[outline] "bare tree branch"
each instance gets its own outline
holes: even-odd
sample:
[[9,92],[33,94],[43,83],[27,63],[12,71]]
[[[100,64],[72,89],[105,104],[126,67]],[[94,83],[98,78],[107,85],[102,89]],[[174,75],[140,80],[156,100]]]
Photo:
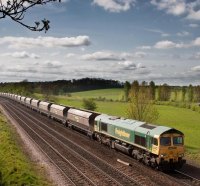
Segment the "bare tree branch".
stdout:
[[25,16],[26,11],[33,7],[37,5],[41,5],[41,6],[52,2],[59,1],[60,3],[60,0],[6,0],[0,0],[0,19],[2,19],[8,17],[9,17],[14,21],[18,23],[32,31],[45,31],[45,33],[49,30],[50,26],[49,25],[50,21],[46,19],[44,19],[40,21],[36,21],[34,25],[32,26],[28,25],[23,22],[23,20]]

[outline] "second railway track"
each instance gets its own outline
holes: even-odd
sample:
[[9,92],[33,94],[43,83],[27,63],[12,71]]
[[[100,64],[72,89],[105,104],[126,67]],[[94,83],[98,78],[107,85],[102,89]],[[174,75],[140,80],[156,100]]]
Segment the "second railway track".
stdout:
[[[118,170],[101,159],[83,149],[83,148],[75,144],[63,136],[54,131],[45,124],[35,118],[29,114],[18,108],[12,104],[4,102],[4,106],[8,112],[12,112],[12,115],[29,134],[33,138],[38,140],[39,146],[41,142],[41,136],[43,136],[43,140],[48,148],[53,149],[55,153],[50,153],[52,154],[63,155],[62,159],[65,158],[65,161],[73,162],[73,164],[80,172],[81,177],[87,177],[86,181],[84,185],[126,185],[156,185],[149,182],[149,180],[144,177],[138,177],[138,174],[134,177],[130,177]],[[63,170],[62,166],[65,164],[62,162],[61,168],[65,173],[65,167]],[[51,159],[56,159],[55,157]],[[78,181],[77,184],[80,184]],[[79,181],[81,180],[78,178]]]
[[[68,178],[72,184],[70,185],[141,185],[198,185],[199,181],[193,181],[190,179],[186,179],[174,176],[169,176],[157,171],[152,170],[148,167],[143,166],[135,161],[135,160],[120,153],[116,153],[112,150],[110,150],[94,141],[88,140],[86,136],[77,132],[71,130],[58,123],[51,120],[21,105],[6,99],[2,99],[0,103],[11,112],[17,114],[15,117],[15,121],[17,116],[19,117],[32,128],[32,131],[36,131],[36,135],[42,136],[47,144],[51,144],[48,148],[54,149],[54,153],[63,158],[57,160],[61,163],[60,164],[54,163],[62,173],[68,175],[72,178]],[[133,168],[128,167],[116,162],[117,157],[121,157],[128,160],[133,166]],[[66,164],[66,159],[76,169],[76,173],[72,174],[70,172],[66,173],[67,172],[63,166]],[[44,152],[45,153],[48,157],[48,153]],[[102,149],[104,152],[102,155]],[[84,181],[81,183],[80,180]],[[94,151],[90,149],[95,149]],[[57,158],[53,158],[53,160]],[[153,175],[157,177],[151,176]],[[82,180],[86,179],[85,181]]]

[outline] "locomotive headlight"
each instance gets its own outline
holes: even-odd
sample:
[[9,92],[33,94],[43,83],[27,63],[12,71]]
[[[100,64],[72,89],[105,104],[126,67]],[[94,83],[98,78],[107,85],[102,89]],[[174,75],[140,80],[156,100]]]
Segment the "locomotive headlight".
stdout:
[[183,157],[184,155],[185,154],[181,153],[180,152],[179,157]]
[[165,153],[163,154],[161,154],[160,157],[162,157],[162,158],[168,155]]

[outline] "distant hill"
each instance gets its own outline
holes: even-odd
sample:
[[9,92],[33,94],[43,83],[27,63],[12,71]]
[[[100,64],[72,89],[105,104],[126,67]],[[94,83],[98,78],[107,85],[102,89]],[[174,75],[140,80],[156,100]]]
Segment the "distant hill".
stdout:
[[9,92],[18,94],[27,95],[37,92],[38,93],[44,93],[53,94],[55,95],[69,93],[81,91],[92,90],[100,89],[117,88],[122,88],[124,84],[121,82],[113,80],[109,80],[98,78],[83,78],[83,79],[63,80],[52,81],[46,82],[29,82],[25,80],[21,82],[1,83],[0,84],[0,90],[5,92]]

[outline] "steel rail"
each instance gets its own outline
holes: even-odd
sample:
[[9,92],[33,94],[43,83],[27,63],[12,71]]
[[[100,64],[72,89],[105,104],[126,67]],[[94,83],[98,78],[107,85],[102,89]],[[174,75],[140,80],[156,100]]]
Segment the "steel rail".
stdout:
[[[114,182],[115,182],[115,184],[123,186],[122,185],[122,184],[115,179],[111,177],[111,176],[107,174],[98,167],[92,163],[87,159],[82,156],[72,149],[70,148],[64,143],[60,140],[55,137],[55,136],[51,134],[47,131],[41,127],[37,125],[35,125],[39,128],[41,128],[39,129],[45,132],[43,133],[47,133],[50,137],[51,135],[51,138],[55,140],[64,146],[65,148],[74,153],[77,158],[81,159],[86,162],[90,165],[95,168],[105,176],[107,177]],[[31,123],[32,121],[34,125],[35,124],[29,117],[25,116]],[[48,127],[49,130],[53,130],[51,128],[47,126],[45,124],[45,127]],[[19,111],[19,110],[20,109],[16,110]]]
[[[29,119],[31,118],[35,120],[44,126],[49,128],[50,131],[51,129],[51,131],[56,133],[58,135],[71,143],[75,146],[79,148],[80,149],[94,158],[98,159],[100,161],[105,164],[105,165],[109,167],[115,171],[122,175],[133,182],[138,185],[144,185],[139,183],[138,182],[138,181],[130,177],[124,173],[114,167],[97,156],[93,154],[92,153],[85,150],[84,148],[77,144],[72,141],[56,131],[53,130],[46,125],[42,122],[34,117],[32,115],[21,109],[20,108],[21,112],[22,112],[28,115],[29,116],[28,120]],[[17,108],[17,110],[19,110],[19,106],[18,108],[17,106],[13,104],[12,103],[13,107]]]
[[[92,153],[88,151],[87,151],[81,146],[75,143],[71,140],[67,138],[61,134],[54,130],[48,127],[50,126],[46,125],[42,122],[31,115],[23,110],[20,109],[22,112],[27,114],[27,115],[35,120],[44,126],[49,128],[50,131],[51,129],[51,131],[56,133],[58,135],[71,143],[75,146],[82,150],[84,152],[88,154],[94,158],[98,159],[100,161],[105,164],[105,165],[109,167],[120,174],[121,174],[125,177],[133,182],[134,182],[138,185],[144,185],[139,183],[138,182],[138,181],[130,177],[124,173],[114,167],[108,163],[104,160]],[[15,104],[14,106],[16,107]],[[18,106],[17,108],[19,109]]]
[[[77,167],[73,165],[74,164],[69,161],[61,154],[50,144],[42,137],[40,136],[30,127],[29,126],[24,120],[19,117],[18,116],[18,115],[13,112],[13,115],[15,115],[15,117],[17,118],[23,123],[36,135],[45,143],[59,156],[73,168],[74,168],[75,172],[76,171],[82,176],[91,184],[88,185],[94,185],[96,186],[96,184],[88,177],[78,169],[77,168]],[[64,175],[74,183],[73,185],[76,185],[76,183],[64,173]],[[9,112],[9,109],[11,112],[11,109],[10,109],[5,105],[4,107],[6,107]],[[37,143],[32,137],[31,139],[37,144]],[[16,122],[19,123],[16,121],[17,120],[12,117]],[[54,162],[54,161],[51,157],[50,159]],[[48,157],[50,156],[48,155],[47,155]],[[43,149],[42,151],[44,152]],[[46,156],[46,151],[45,154]],[[30,136],[29,134],[28,136]]]
[[[177,171],[177,173],[189,178],[190,179],[192,179],[190,180],[195,182],[194,185],[200,185],[200,179],[195,178],[185,173],[180,171],[181,170],[174,170],[176,173]],[[190,184],[184,182],[185,184],[190,185]]]

